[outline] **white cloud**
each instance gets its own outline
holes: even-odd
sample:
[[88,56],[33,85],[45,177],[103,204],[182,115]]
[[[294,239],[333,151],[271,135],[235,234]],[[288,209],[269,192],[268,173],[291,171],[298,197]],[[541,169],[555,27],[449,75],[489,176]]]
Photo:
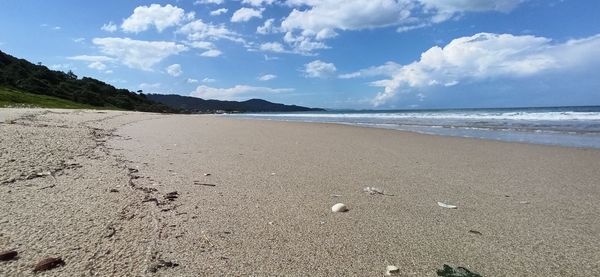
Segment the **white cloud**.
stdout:
[[520,4],[526,0],[464,0],[458,1],[436,0],[418,0],[423,6],[424,10],[435,15],[430,20],[435,23],[441,22],[449,19],[459,14],[466,12],[481,12],[488,11],[509,12],[516,8]]
[[158,89],[161,85],[160,83],[141,83],[140,85],[139,83],[139,88],[145,90],[154,90]]
[[202,20],[198,19],[187,24],[181,27],[177,32],[178,33],[186,35],[188,40],[192,41],[205,40],[216,40],[225,39],[233,41],[238,42],[244,43],[245,42],[238,33],[232,31],[228,29],[223,25],[217,25],[204,23]]
[[274,23],[275,19],[271,18],[271,19],[266,20],[262,26],[258,26],[256,32],[260,34],[267,34],[276,32],[277,28],[278,27],[275,27],[273,23]]
[[85,38],[74,38],[73,41],[77,43],[81,43],[85,41]]
[[260,50],[265,51],[269,51],[278,53],[282,53],[286,52],[286,51],[281,43],[275,42],[267,42],[260,45]]
[[[53,70],[65,71],[70,70],[76,70],[76,68],[71,64],[54,64],[49,66],[49,68]],[[0,44],[1,46],[1,42]]]
[[90,62],[108,62],[115,61],[115,59],[107,56],[102,56],[84,55],[80,55],[76,56],[69,57],[66,59],[73,60]]
[[294,89],[288,88],[280,88],[258,87],[251,86],[245,85],[237,85],[233,87],[229,88],[216,88],[203,85],[199,85],[196,89],[191,95],[197,97],[209,99],[232,100],[246,99],[258,96],[264,94],[269,94],[282,93],[294,91]]
[[162,32],[166,28],[178,25],[187,20],[192,20],[194,17],[194,13],[190,13],[186,14],[184,10],[175,6],[168,4],[164,6],[157,4],[152,4],[149,6],[140,6],[134,9],[134,11],[132,15],[124,20],[121,26],[124,32],[137,33],[147,30],[150,26],[154,26],[158,32]]
[[356,30],[376,28],[397,25],[405,21],[409,18],[412,5],[411,1],[383,0],[371,0],[367,2],[363,0],[328,0],[318,1],[308,0],[306,1],[288,1],[288,4],[297,5],[307,5],[310,7],[302,11],[295,9],[283,20],[281,27],[286,31],[291,31],[298,30],[307,31],[315,35],[325,29]]
[[398,72],[402,69],[402,65],[398,64],[394,62],[388,62],[383,65],[379,66],[370,67],[356,72],[344,74],[337,76],[342,79],[346,79],[362,77],[381,76],[391,76]]
[[250,20],[255,17],[258,18],[262,18],[262,13],[265,9],[255,9],[243,7],[244,8],[241,8],[235,12],[234,13],[231,18],[231,22],[246,22]]
[[88,67],[99,71],[103,71],[106,70],[107,66],[104,63],[100,62],[93,62],[89,64]]
[[182,68],[180,64],[172,64],[166,68],[168,74],[174,77],[180,76],[183,72]]
[[284,37],[284,41],[290,45],[293,49],[292,52],[305,55],[312,55],[313,50],[324,49],[330,48],[324,43],[319,41],[315,41],[309,36],[302,35],[296,36],[293,35],[292,32],[287,32]]
[[[275,29],[286,33],[284,38],[296,54],[310,54],[315,50],[329,48],[321,41],[338,36],[337,30],[349,31],[390,27],[396,27],[399,32],[404,32],[433,25],[440,22],[459,17],[463,14],[469,12],[483,12],[487,11],[506,12],[511,11],[527,0],[371,0],[367,1],[361,0],[288,0],[284,2],[293,9]],[[257,33],[262,33],[262,29],[257,29]]]
[[326,78],[332,76],[337,70],[334,64],[332,63],[327,63],[320,60],[316,60],[309,63],[305,64],[304,68],[304,72],[306,77],[315,78]]
[[219,5],[224,3],[224,0],[198,0],[194,2],[194,5],[209,4],[215,4]]
[[197,79],[189,78],[185,81],[190,84],[198,83],[199,81]]
[[116,31],[117,31],[117,25],[110,21],[109,23],[105,24],[103,24],[102,28],[101,26],[101,30],[112,33]]
[[195,41],[191,42],[186,43],[191,47],[201,49],[206,49],[210,50],[211,49],[215,49],[215,47],[214,43],[205,41]]
[[214,10],[210,12],[210,15],[215,16],[217,16],[228,12],[228,9],[226,8],[219,8],[221,9]]
[[208,50],[200,54],[200,56],[207,57],[217,57],[221,55],[222,53],[221,51],[214,49],[210,49],[212,50]]
[[259,75],[258,80],[263,81],[267,81],[272,80],[276,78],[277,78],[277,76],[273,74],[265,74],[260,76]]
[[202,82],[207,83],[212,83],[216,81],[215,79],[211,78],[204,78],[202,81]]
[[109,37],[105,38],[94,38],[92,42],[99,47],[102,53],[117,59],[122,63],[129,67],[145,70],[151,70],[152,66],[160,62],[166,58],[184,51],[189,50],[186,46],[172,42],[160,41],[147,41],[135,40],[128,38],[120,38]]
[[263,3],[267,5],[273,4],[276,1],[274,0],[243,0],[242,3],[243,4],[250,4],[248,5],[259,7],[263,5]]
[[591,65],[600,65],[600,35],[577,40],[572,40],[562,43],[554,43],[548,38],[526,35],[518,36],[507,34],[480,33],[469,37],[456,38],[444,47],[435,46],[422,53],[420,60],[404,65],[399,65],[391,62],[379,67],[373,67],[353,73],[341,75],[342,78],[362,77],[380,75],[386,76],[389,78],[371,82],[373,86],[383,87],[383,91],[378,94],[373,101],[376,106],[387,102],[394,98],[399,92],[408,92],[412,89],[439,86],[454,86],[464,82],[474,82],[502,78],[525,78],[551,72],[581,68]]

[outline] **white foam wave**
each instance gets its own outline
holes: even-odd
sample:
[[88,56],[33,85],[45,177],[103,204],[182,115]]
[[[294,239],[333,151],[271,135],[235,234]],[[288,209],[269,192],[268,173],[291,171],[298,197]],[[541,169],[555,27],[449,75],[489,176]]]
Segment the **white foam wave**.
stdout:
[[498,113],[490,112],[421,112],[417,113],[409,112],[403,112],[401,113],[292,113],[270,114],[244,114],[243,116],[257,117],[306,118],[345,118],[384,119],[435,119],[458,120],[515,120],[538,121],[600,121],[600,112],[496,112]]

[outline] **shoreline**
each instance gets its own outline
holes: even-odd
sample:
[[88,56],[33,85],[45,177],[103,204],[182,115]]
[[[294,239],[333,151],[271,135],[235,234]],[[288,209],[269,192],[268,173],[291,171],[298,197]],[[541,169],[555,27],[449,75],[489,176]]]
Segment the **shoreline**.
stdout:
[[[235,119],[202,115],[166,115],[112,111],[42,110],[0,110],[1,177],[12,176],[30,167],[36,177],[0,184],[0,196],[7,200],[0,204],[0,252],[7,248],[18,250],[19,260],[0,263],[0,275],[32,275],[32,265],[43,256],[62,256],[66,265],[46,272],[50,276],[68,276],[85,274],[154,276],[247,275],[382,276],[387,265],[399,266],[402,276],[433,276],[443,265],[462,266],[486,276],[520,275],[537,276],[553,275],[591,276],[600,274],[600,264],[594,254],[600,252],[600,234],[599,171],[600,150],[572,148],[420,134],[412,132],[343,125]],[[351,209],[345,213],[331,213],[331,205],[342,202]],[[11,115],[34,113],[6,125],[3,113]],[[365,186],[384,189],[385,195],[363,193]],[[71,165],[47,175],[36,175],[52,169],[55,164]],[[454,209],[441,208],[437,202],[458,206]]]
[[[296,120],[273,119],[259,118],[231,117],[231,119],[238,120],[254,120],[272,122],[300,123],[315,124],[329,124],[361,128],[384,130],[388,130],[407,134],[411,134],[447,138],[472,139],[480,141],[489,141],[503,143],[526,145],[531,145],[555,147],[571,149],[582,149],[599,150],[600,147],[580,146],[572,146],[557,144],[543,143],[539,143],[520,141],[507,140],[488,138],[453,135],[447,135],[407,130],[392,128],[378,127],[373,124],[359,124],[355,123],[333,122],[302,121]],[[221,115],[200,115],[203,116],[209,116],[222,117]],[[228,118],[227,116],[223,116],[224,118]]]

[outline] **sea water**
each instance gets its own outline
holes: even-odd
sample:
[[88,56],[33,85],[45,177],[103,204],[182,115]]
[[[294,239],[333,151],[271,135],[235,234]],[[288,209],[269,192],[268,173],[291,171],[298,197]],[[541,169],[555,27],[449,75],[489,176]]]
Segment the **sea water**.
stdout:
[[250,113],[225,115],[235,117],[259,119],[312,122],[335,123],[400,130],[429,134],[449,136],[471,137],[485,139],[576,147],[600,148],[600,106],[588,106],[586,107],[560,107],[526,108],[460,109],[432,110],[332,110],[320,112],[272,113]]

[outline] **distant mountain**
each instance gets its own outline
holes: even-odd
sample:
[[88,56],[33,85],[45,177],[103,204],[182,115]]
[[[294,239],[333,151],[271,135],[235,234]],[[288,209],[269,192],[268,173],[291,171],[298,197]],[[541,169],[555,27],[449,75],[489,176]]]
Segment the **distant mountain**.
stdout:
[[[148,99],[142,94],[137,94],[124,89],[118,89],[101,81],[92,78],[84,77],[80,79],[70,71],[67,73],[51,70],[41,64],[35,65],[26,60],[16,58],[0,51],[0,87],[6,87],[1,91],[6,99],[15,99],[14,93],[22,92],[37,95],[43,95],[66,100],[77,103],[101,108],[156,112],[178,112],[176,110]],[[19,99],[32,99],[32,104],[39,103],[44,103],[49,100],[45,98],[38,99],[30,95]],[[14,102],[20,104],[27,104],[29,103]],[[9,91],[12,96],[7,97]],[[71,108],[75,105],[67,105]]]
[[323,109],[317,108],[311,108],[293,105],[289,105],[274,103],[260,99],[252,99],[240,102],[236,101],[207,100],[199,98],[186,96],[174,95],[148,94],[145,96],[151,100],[162,103],[172,108],[190,112],[210,113],[219,111],[234,112],[288,112],[311,111],[323,111]]

